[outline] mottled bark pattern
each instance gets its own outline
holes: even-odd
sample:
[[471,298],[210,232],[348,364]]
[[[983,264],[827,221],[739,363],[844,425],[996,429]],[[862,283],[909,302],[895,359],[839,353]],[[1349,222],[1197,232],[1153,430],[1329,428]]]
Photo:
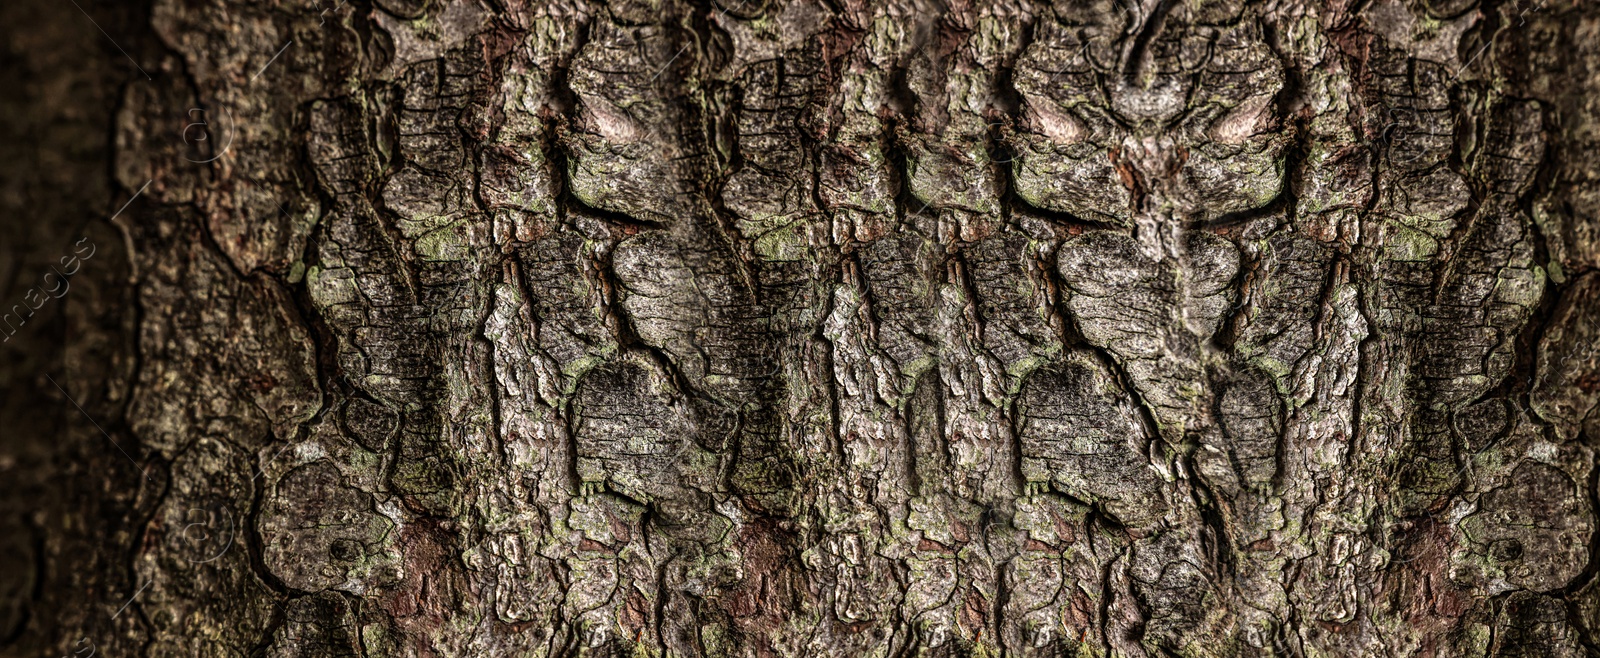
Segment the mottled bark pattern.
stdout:
[[[157,0],[122,22],[149,70],[100,103],[119,200],[152,182],[117,225],[95,224],[106,263],[65,316],[64,388],[133,451],[143,476],[45,383],[37,397],[60,411],[64,449],[9,458],[0,468],[60,473],[64,480],[6,486],[20,532],[0,539],[0,634],[15,656],[69,653],[86,636],[107,656],[1580,656],[1600,648],[1596,448],[1600,430],[1600,12],[1592,3],[1354,0],[378,0],[344,3]],[[26,491],[56,496],[31,513]]]

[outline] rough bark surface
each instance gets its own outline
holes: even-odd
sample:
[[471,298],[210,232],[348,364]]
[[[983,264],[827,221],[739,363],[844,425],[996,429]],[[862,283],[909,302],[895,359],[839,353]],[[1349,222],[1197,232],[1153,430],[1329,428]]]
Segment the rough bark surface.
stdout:
[[[0,654],[19,656],[1300,656],[1577,656],[1600,654],[1600,472],[1600,5],[1572,0],[1058,0],[151,0],[139,3],[22,1],[2,4],[6,224],[4,453],[0,455]],[[37,294],[70,275],[70,292]]]

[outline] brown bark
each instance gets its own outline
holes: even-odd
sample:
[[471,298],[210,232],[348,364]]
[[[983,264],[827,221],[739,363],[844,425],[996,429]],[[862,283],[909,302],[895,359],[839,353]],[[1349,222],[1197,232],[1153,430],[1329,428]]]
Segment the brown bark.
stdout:
[[0,654],[23,656],[1590,656],[1600,644],[1595,518],[1600,391],[1600,6],[1577,2],[1140,0],[1134,1],[488,0],[21,2],[0,8],[7,43],[4,181],[9,250],[0,493]]

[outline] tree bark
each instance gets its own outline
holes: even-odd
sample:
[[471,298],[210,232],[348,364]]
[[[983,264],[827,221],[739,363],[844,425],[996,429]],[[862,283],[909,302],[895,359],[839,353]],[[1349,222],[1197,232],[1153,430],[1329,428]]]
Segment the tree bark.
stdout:
[[709,0],[161,0],[131,4],[26,0],[0,8],[8,42],[5,224],[18,241],[0,284],[7,297],[0,590],[0,654],[18,656],[1578,656],[1600,648],[1596,451],[1600,416],[1600,5],[1569,0],[1268,0]]

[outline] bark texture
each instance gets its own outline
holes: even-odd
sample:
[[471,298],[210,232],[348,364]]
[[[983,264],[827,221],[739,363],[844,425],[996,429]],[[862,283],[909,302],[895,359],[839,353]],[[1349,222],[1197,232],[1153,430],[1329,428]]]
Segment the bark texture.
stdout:
[[[893,656],[1582,656],[1600,647],[1596,459],[1600,411],[1600,5],[1572,0],[1058,0],[159,0],[133,4],[24,1],[0,7],[5,34],[5,222],[18,241],[4,274],[8,334],[0,550],[0,652],[17,656]],[[96,247],[48,310],[29,296],[48,266],[87,243]]]

